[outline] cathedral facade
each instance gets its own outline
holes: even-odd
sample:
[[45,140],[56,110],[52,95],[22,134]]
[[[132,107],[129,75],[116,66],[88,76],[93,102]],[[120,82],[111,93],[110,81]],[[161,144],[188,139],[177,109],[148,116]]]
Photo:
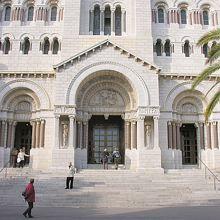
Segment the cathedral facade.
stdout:
[[216,42],[197,47],[196,43],[201,36],[209,31],[220,27],[220,4],[218,0],[107,0],[2,0],[0,4],[0,168],[10,161],[12,149],[24,148],[26,153],[31,155],[25,162],[34,169],[65,168],[71,160],[77,168],[83,169],[100,167],[102,153],[105,148],[111,153],[116,148],[121,152],[120,162],[125,169],[175,169],[200,166],[200,159],[212,168],[220,167],[220,104],[215,108],[208,122],[205,122],[203,113],[213,94],[208,92],[219,79],[219,73],[214,74],[192,91],[191,86],[193,79],[204,69],[208,51]]

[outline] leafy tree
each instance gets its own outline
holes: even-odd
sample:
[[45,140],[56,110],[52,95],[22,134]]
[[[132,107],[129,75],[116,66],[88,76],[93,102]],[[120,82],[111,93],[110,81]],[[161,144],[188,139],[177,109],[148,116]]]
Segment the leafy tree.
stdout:
[[[216,30],[211,31],[204,35],[200,38],[197,44],[197,46],[202,46],[209,43],[210,42],[217,42],[211,48],[211,49],[208,54],[208,57],[206,63],[208,65],[196,78],[193,82],[192,87],[192,89],[195,89],[201,82],[205,80],[212,74],[220,70],[220,42],[219,44],[220,38],[220,29],[216,29]],[[205,120],[207,121],[211,114],[212,114],[213,110],[220,100],[220,85],[219,87],[220,80],[218,79],[214,85],[211,88],[206,95],[207,95],[214,90],[213,89],[217,87],[217,91],[213,96],[208,105],[205,111]]]

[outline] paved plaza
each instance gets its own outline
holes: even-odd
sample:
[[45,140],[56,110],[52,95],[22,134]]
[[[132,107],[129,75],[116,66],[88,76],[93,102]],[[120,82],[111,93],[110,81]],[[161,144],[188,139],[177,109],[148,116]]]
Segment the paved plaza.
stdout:
[[[147,210],[129,209],[105,209],[73,208],[52,208],[36,207],[33,211],[34,219],[51,220],[106,220],[143,220],[141,219],[148,220],[209,220],[219,220],[220,211],[219,207],[177,207],[169,208],[171,207],[163,208],[151,208]],[[16,220],[25,219],[21,214],[26,207],[0,207],[0,220]]]

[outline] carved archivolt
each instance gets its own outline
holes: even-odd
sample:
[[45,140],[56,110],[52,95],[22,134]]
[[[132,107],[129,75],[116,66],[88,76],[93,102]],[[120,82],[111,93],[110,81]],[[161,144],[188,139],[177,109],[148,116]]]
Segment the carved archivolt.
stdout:
[[115,74],[113,74],[109,71],[94,74],[92,78],[91,76],[86,79],[80,86],[77,92],[77,107],[85,110],[93,108],[115,108],[127,110],[130,110],[136,106],[136,101],[135,94],[132,87],[127,81],[127,80]]

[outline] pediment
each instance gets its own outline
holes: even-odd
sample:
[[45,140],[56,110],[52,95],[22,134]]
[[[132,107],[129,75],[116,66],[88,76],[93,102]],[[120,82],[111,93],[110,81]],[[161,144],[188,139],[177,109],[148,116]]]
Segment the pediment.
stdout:
[[90,54],[90,56],[95,53],[95,52],[100,51],[104,48],[108,47],[112,47],[117,51],[123,56],[127,56],[129,58],[133,58],[135,62],[139,63],[139,64],[144,66],[150,70],[152,70],[156,72],[154,73],[159,73],[160,72],[160,68],[155,65],[136,55],[123,48],[115,43],[112,42],[108,39],[107,39],[103,41],[71,57],[53,66],[53,68],[57,71],[62,70],[60,69],[65,69],[69,64],[74,65],[75,62],[78,62],[83,59],[89,56]]

